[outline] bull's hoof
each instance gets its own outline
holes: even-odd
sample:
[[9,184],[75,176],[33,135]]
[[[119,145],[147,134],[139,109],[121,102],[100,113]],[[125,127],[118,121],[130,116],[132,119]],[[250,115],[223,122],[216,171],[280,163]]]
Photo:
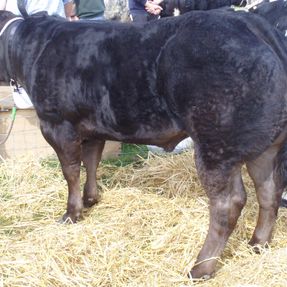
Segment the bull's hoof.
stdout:
[[198,280],[204,280],[204,281],[208,280],[212,278],[212,275],[209,275],[207,274],[200,277],[199,278],[192,276],[192,272],[189,272],[188,274],[188,278],[195,281]]
[[195,268],[191,270],[188,274],[188,278],[192,279],[193,280],[207,280],[211,279],[213,274],[205,274],[199,270]]
[[101,198],[101,197],[99,194],[98,196],[94,198],[92,197],[85,198],[84,196],[83,200],[83,204],[85,208],[89,208],[98,203],[99,203],[99,202]]
[[251,239],[248,243],[252,248],[253,249],[251,250],[257,254],[261,254],[263,250],[268,249],[270,247],[267,241],[263,242],[263,240],[261,240],[254,235],[253,235]]
[[210,275],[203,275],[202,277],[198,278],[192,276],[192,272],[189,272],[188,274],[188,278],[195,281],[198,280],[204,280],[205,281],[210,279],[213,277]]
[[248,244],[251,246],[253,252],[257,254],[260,254],[262,249],[262,247],[260,245],[256,244],[255,244],[250,241]]
[[81,217],[81,215],[76,215],[76,216],[66,213],[65,213],[62,218],[58,221],[58,223],[63,224],[73,224],[77,222]]
[[248,244],[252,247],[252,251],[257,254],[262,254],[262,250],[263,251],[269,248],[269,247],[268,243],[263,244],[253,243],[250,241]]

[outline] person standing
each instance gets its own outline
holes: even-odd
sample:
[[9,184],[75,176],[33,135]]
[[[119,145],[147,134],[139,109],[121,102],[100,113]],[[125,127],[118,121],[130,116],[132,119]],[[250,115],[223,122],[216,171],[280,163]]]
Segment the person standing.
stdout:
[[75,4],[76,15],[74,19],[75,20],[79,19],[80,20],[105,20],[104,14],[105,10],[105,5],[104,0],[74,0]]
[[129,9],[131,20],[134,22],[140,23],[144,23],[152,20],[156,20],[159,19],[159,16],[162,10],[162,7],[158,4],[163,1],[161,0],[129,0],[128,5],[129,3]]
[[[70,16],[65,13],[65,10],[68,14],[68,12],[72,6],[73,5],[72,0],[56,0],[58,1],[53,0],[45,1],[32,0],[28,0],[24,2],[26,11],[27,11],[28,15],[31,15],[36,13],[45,11],[50,15],[57,15],[63,17],[68,17]],[[16,0],[0,0],[0,10],[6,10],[11,12],[16,15],[21,15],[21,14],[18,8],[18,1]]]

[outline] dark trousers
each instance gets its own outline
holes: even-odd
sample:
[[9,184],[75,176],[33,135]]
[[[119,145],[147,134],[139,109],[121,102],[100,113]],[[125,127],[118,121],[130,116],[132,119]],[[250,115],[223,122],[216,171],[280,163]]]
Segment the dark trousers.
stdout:
[[159,19],[159,15],[155,15],[147,13],[134,13],[132,12],[130,13],[132,21],[135,22],[140,23],[144,23],[150,21]]

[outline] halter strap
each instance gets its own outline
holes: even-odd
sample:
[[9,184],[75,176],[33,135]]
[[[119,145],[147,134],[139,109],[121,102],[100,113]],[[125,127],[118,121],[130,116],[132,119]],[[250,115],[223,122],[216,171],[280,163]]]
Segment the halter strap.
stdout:
[[2,35],[9,26],[9,25],[18,20],[23,20],[23,18],[21,17],[17,17],[13,18],[6,22],[6,23],[0,32],[0,38]]
[[7,74],[10,81],[13,77],[12,66],[11,67],[10,59],[12,58],[13,52],[13,40],[15,33],[17,29],[20,24],[24,19],[20,17],[15,17],[6,22],[4,26],[0,32],[1,42],[2,47],[3,45],[3,50],[1,53],[1,57],[3,57],[3,62],[4,60],[7,71]]

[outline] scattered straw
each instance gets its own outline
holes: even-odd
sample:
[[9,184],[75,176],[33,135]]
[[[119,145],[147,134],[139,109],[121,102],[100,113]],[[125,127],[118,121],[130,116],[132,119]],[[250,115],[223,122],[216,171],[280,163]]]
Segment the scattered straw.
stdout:
[[75,225],[61,225],[56,222],[64,212],[66,204],[66,185],[58,165],[44,164],[28,158],[17,162],[9,161],[0,165],[0,286],[29,286],[33,287],[62,286],[146,287],[193,286],[257,286],[287,286],[287,209],[280,209],[273,241],[268,250],[262,250],[261,255],[253,254],[247,244],[253,231],[257,214],[257,205],[252,184],[245,175],[245,182],[248,194],[248,201],[235,231],[232,235],[221,259],[215,278],[205,282],[190,282],[185,275],[192,266],[205,238],[208,226],[208,201],[197,179],[193,159],[190,153],[165,157],[150,156],[141,167],[135,168],[131,166],[119,168],[101,165],[99,169],[99,185],[103,193],[103,199],[99,205],[85,212],[85,219]]

